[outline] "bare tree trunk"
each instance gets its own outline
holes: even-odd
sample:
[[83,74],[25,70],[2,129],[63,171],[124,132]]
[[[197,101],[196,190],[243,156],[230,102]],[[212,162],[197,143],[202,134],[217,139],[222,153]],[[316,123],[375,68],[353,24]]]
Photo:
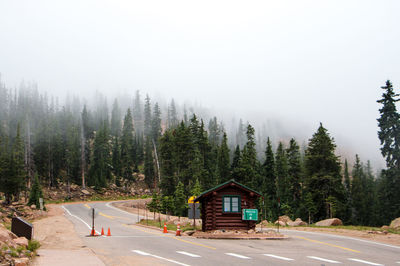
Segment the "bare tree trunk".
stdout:
[[159,161],[158,159],[157,150],[154,139],[152,139],[154,150],[155,157],[157,169],[158,179],[159,184],[161,181],[160,170]]

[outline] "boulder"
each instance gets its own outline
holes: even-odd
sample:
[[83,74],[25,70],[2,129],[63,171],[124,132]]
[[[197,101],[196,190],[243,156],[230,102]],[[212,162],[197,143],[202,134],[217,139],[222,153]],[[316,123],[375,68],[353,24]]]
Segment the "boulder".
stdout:
[[32,209],[36,209],[36,205],[34,204],[33,204],[29,207]]
[[15,239],[14,240],[14,241],[17,245],[22,246],[24,246],[26,249],[28,246],[28,239],[24,237],[19,237]]
[[315,224],[317,226],[334,226],[343,225],[342,221],[340,219],[336,218],[330,218],[332,219],[328,219],[320,221]]
[[290,226],[299,226],[308,225],[307,223],[303,221],[299,218],[296,219],[296,220],[292,222],[290,222],[286,223]]
[[396,229],[400,229],[400,217],[392,221],[389,227],[398,230]]
[[91,194],[88,190],[84,189],[82,189],[81,192],[85,195],[91,195]]
[[286,215],[282,215],[284,216],[280,216],[278,220],[282,221],[286,223],[290,222],[294,222],[290,219],[291,218]]
[[287,225],[284,221],[278,220],[277,221],[276,220],[274,224],[278,224],[278,222],[280,226],[286,226]]
[[14,264],[16,266],[27,266],[29,262],[29,259],[27,258],[15,258],[14,260],[13,258]]

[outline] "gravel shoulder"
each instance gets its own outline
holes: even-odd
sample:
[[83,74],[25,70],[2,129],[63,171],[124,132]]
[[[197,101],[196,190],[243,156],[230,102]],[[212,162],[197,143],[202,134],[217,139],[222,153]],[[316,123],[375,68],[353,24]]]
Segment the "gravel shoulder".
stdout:
[[58,265],[98,265],[100,266],[105,264],[93,253],[93,251],[85,247],[82,241],[75,232],[73,224],[66,218],[60,205],[52,205],[50,204],[45,207],[48,209],[47,215],[43,218],[34,222],[34,239],[38,240],[41,244],[38,255],[31,264],[36,266],[41,265],[47,266]]

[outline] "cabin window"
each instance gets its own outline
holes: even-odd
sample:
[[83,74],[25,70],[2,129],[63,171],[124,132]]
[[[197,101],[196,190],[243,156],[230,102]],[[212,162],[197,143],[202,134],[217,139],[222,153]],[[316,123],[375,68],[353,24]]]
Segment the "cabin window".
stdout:
[[223,212],[239,212],[241,211],[240,196],[223,196]]

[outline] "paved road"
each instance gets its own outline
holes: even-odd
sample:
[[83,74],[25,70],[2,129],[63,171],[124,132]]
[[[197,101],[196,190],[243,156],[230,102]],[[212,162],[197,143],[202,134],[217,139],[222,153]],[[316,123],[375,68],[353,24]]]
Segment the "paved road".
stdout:
[[[283,230],[284,234],[289,235],[290,239],[273,241],[257,240],[217,240],[197,239],[190,237],[177,237],[173,234],[164,234],[158,231],[134,225],[138,221],[138,216],[117,209],[109,203],[89,203],[87,204],[73,204],[64,206],[67,216],[74,223],[77,234],[83,238],[86,245],[90,248],[103,260],[106,265],[124,265],[124,259],[129,258],[138,262],[132,265],[266,265],[331,265],[335,264],[350,265],[400,265],[400,246],[393,246],[359,239],[316,233]],[[103,226],[106,233],[109,227],[111,231],[112,237],[86,237],[90,232],[91,220],[88,213],[91,206],[99,212],[95,222],[95,228],[99,232]]]

